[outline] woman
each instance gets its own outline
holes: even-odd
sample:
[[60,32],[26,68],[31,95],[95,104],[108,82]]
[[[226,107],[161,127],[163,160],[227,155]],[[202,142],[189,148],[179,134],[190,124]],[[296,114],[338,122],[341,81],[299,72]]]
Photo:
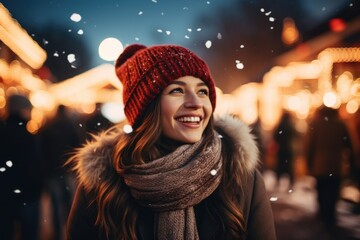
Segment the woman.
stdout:
[[78,174],[79,185],[69,217],[67,231],[68,239],[276,239],[271,208],[264,186],[264,182],[256,168],[258,150],[248,128],[238,120],[228,116],[214,120],[213,114],[216,103],[215,85],[205,62],[188,49],[173,45],[163,45],[148,47],[135,44],[127,47],[115,63],[116,73],[123,85],[123,97],[125,114],[133,129],[132,133],[124,133],[119,125],[100,135],[81,149],[70,160]]

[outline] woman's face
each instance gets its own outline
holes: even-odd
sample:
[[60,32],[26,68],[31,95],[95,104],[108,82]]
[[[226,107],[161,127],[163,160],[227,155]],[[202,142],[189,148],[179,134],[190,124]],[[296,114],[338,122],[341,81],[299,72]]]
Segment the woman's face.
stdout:
[[209,90],[206,84],[201,79],[191,76],[185,76],[174,81],[163,90],[160,101],[161,109],[161,122],[163,131],[162,134],[167,137],[180,142],[189,143],[194,143],[200,140],[212,113],[212,107],[209,96]]

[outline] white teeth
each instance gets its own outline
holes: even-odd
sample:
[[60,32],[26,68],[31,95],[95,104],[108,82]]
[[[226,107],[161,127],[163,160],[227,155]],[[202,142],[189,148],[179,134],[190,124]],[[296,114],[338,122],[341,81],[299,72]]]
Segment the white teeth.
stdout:
[[177,119],[179,120],[177,121],[184,122],[200,122],[200,117],[182,117]]

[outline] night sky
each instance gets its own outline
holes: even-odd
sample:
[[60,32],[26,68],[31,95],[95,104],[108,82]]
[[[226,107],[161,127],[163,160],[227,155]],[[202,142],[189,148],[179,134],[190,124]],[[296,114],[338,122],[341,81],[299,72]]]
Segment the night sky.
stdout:
[[[284,46],[280,40],[282,22],[285,17],[293,18],[301,34],[301,41],[305,41],[328,30],[327,21],[341,12],[348,12],[349,17],[360,15],[358,10],[360,4],[359,0],[300,0],[286,1],[276,0],[272,1],[262,0],[131,0],[126,1],[116,0],[87,1],[73,0],[6,0],[2,2],[12,15],[27,31],[48,53],[48,59],[47,64],[60,81],[106,62],[98,56],[98,47],[102,40],[108,37],[114,37],[120,40],[124,46],[137,42],[145,45],[164,44],[178,44],[188,47],[197,53],[207,61],[218,85],[228,93],[240,84],[251,81],[259,81],[264,73],[271,68],[272,59],[296,46]],[[71,68],[66,60],[66,54],[71,53],[75,54],[79,60],[78,69]],[[80,22],[74,22],[70,18],[75,12],[81,16]],[[243,64],[243,69],[236,69],[237,62]],[[211,42],[210,46],[205,44]]]

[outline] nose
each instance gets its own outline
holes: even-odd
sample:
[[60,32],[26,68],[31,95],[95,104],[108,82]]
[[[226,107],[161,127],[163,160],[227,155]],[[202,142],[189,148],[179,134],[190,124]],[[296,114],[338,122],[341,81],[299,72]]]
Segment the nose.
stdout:
[[201,100],[197,94],[193,93],[188,93],[187,95],[186,93],[184,105],[187,108],[196,108],[194,109],[202,108],[203,106],[203,104]]

